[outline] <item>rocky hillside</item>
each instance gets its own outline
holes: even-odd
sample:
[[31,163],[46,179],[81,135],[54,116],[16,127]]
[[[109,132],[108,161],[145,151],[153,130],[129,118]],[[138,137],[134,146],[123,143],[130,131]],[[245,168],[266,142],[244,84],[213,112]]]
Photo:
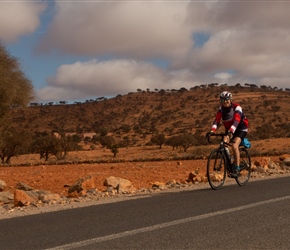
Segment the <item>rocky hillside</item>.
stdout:
[[108,99],[104,98],[98,98],[83,103],[67,104],[61,101],[58,105],[39,104],[22,109],[18,108],[13,109],[12,120],[15,127],[22,127],[34,132],[49,131],[75,133],[93,133],[100,134],[105,132],[118,138],[127,138],[137,143],[148,141],[154,133],[163,133],[167,136],[188,132],[195,134],[203,134],[209,130],[219,105],[219,93],[225,90],[231,91],[235,101],[241,105],[250,123],[250,131],[249,136],[252,140],[283,137],[290,137],[290,124],[287,117],[290,112],[290,91],[270,87],[242,86],[238,84],[234,86],[218,86],[213,85],[196,87],[189,90],[182,88],[178,90],[142,90]]

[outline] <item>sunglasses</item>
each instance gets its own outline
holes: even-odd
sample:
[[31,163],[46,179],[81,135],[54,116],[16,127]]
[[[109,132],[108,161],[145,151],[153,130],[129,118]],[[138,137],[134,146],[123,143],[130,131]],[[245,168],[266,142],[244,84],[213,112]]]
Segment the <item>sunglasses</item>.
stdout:
[[221,103],[222,102],[226,102],[230,100],[230,98],[225,98],[227,99],[220,98]]

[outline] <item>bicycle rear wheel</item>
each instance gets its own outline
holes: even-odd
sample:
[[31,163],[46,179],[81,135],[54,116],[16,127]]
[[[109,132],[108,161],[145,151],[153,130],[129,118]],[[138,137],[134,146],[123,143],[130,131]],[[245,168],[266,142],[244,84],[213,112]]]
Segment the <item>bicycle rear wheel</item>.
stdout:
[[238,185],[242,186],[244,185],[249,181],[251,173],[251,160],[248,152],[245,147],[241,147],[239,148],[240,152],[240,173],[239,177],[236,178],[236,183],[237,181]]
[[225,159],[223,154],[218,149],[214,149],[210,154],[208,158],[207,167],[207,175],[208,181],[211,187],[211,188],[216,190],[221,188],[223,185],[225,181],[226,176],[226,172]]

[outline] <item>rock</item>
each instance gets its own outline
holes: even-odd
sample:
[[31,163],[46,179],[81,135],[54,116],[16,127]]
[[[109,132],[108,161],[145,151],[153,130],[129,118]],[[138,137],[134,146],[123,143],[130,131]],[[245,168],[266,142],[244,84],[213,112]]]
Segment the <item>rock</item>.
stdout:
[[215,174],[211,176],[211,180],[214,181],[221,182],[223,179],[223,174],[216,173],[218,174]]
[[188,178],[187,182],[188,180],[188,182],[197,183],[204,182],[208,180],[203,176],[200,174],[200,170],[198,167],[194,172],[190,172]]
[[154,182],[152,186],[153,190],[155,188],[157,188],[161,190],[162,190],[166,189],[166,185],[164,183],[160,182]]
[[93,188],[95,188],[95,184],[94,179],[90,176],[86,176],[88,177],[81,178],[76,181],[72,186],[70,186],[68,190],[68,194],[75,192],[75,191],[79,193],[83,190],[87,191]]
[[126,179],[121,178],[112,176],[106,178],[103,184],[105,186],[107,186],[107,190],[111,189],[109,188],[117,189],[117,190],[119,194],[133,193],[137,190],[132,186],[132,182]]
[[190,182],[194,182],[196,177],[197,177],[197,175],[195,171],[194,172],[190,172],[188,177],[188,181]]
[[4,191],[7,186],[5,182],[6,181],[0,180],[0,192]]
[[201,176],[197,176],[194,181],[196,182],[200,182],[199,183],[203,181],[203,178]]
[[40,194],[38,199],[42,201],[44,203],[51,203],[53,201],[60,201],[61,199],[60,195],[58,194],[53,194],[50,192],[46,192],[42,194]]
[[256,159],[254,162],[254,165],[258,166],[256,167],[260,166],[264,168],[267,166],[267,168],[270,161],[270,158],[268,157],[261,157],[260,159]]
[[256,172],[261,173],[265,173],[266,172],[265,168],[261,166],[257,166],[255,169]]
[[29,191],[33,190],[33,188],[24,183],[20,182],[18,183],[17,183],[15,188],[19,190]]
[[280,161],[284,161],[286,158],[290,158],[290,155],[288,154],[284,154],[280,156],[279,159]]
[[46,203],[57,202],[61,200],[61,198],[59,194],[53,194],[49,191],[38,190],[34,190],[26,184],[24,183],[18,183],[14,192],[14,205],[15,207],[20,206],[24,206],[35,205],[38,203]]
[[178,184],[184,186],[182,185],[187,185],[189,183],[185,180],[182,180],[178,182]]
[[73,191],[73,192],[68,193],[68,198],[78,198],[79,197],[79,193],[77,191]]
[[117,189],[118,185],[121,184],[123,186],[130,186],[132,185],[131,181],[117,177],[111,176],[107,178],[106,178],[103,184],[103,185],[108,187],[109,186],[114,187],[112,188]]
[[171,188],[175,187],[177,182],[175,181],[177,180],[172,179],[174,180],[168,180],[170,181],[166,182],[166,186],[170,187]]
[[27,206],[31,204],[33,202],[38,201],[34,199],[28,195],[25,191],[17,189],[15,189],[14,194],[14,205],[15,207],[20,206]]
[[117,188],[118,193],[121,194],[131,194],[135,192],[136,191],[136,187],[135,189],[132,185],[127,186],[129,185],[124,185],[120,183]]
[[7,191],[3,191],[5,192],[0,192],[0,203],[3,204],[9,204],[14,202],[14,196],[11,192]]
[[274,162],[270,161],[269,160],[268,167],[268,168],[273,170],[278,168],[278,167]]
[[172,179],[173,180],[169,180],[166,184],[167,185],[172,185],[176,184],[176,180]]
[[290,156],[289,158],[285,158],[283,161],[283,165],[289,167],[290,165]]
[[38,201],[39,199],[40,194],[44,192],[45,191],[31,190],[29,191],[25,191],[25,193],[35,201]]

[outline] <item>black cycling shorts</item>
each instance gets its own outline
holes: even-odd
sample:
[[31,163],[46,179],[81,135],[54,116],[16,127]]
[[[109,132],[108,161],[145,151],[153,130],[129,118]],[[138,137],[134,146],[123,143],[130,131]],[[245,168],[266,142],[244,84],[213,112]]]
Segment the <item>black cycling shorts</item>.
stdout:
[[242,131],[237,131],[237,129],[233,135],[233,139],[234,137],[238,137],[242,139],[245,137],[246,137],[247,133],[248,132]]

